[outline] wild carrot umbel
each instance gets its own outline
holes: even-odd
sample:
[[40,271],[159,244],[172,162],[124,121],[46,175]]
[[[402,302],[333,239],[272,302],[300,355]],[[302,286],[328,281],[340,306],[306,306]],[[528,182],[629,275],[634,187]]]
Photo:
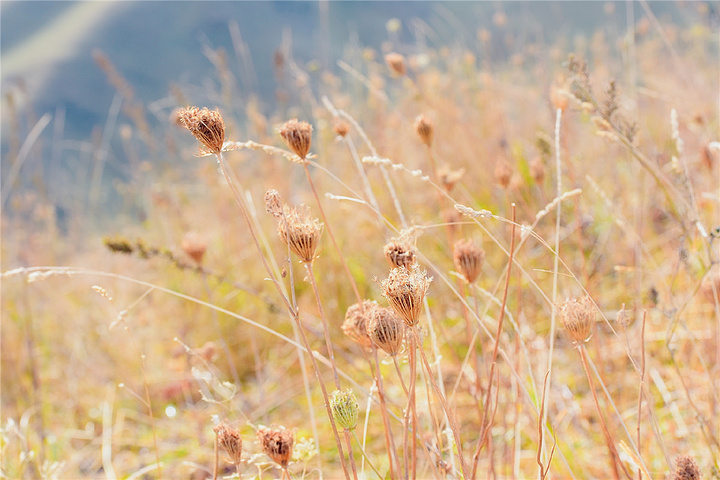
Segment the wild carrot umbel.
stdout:
[[263,452],[282,469],[283,474],[283,478],[290,478],[287,468],[292,456],[293,448],[295,439],[293,432],[284,428],[259,428],[257,432],[258,439]]
[[216,434],[216,442],[226,451],[236,468],[239,477],[241,477],[241,470],[240,468],[242,452],[242,439],[238,431],[221,422],[212,429]]

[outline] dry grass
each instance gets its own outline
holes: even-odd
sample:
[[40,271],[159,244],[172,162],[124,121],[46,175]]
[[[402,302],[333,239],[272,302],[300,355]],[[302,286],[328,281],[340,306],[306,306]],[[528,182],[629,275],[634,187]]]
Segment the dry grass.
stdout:
[[[720,273],[716,270],[720,216],[720,125],[717,108],[717,34],[700,24],[686,30],[669,24],[661,31],[641,18],[623,62],[599,32],[567,62],[568,47],[530,45],[502,63],[457,48],[429,49],[399,58],[388,50],[348,59],[336,73],[309,74],[297,68],[281,69],[287,102],[265,117],[255,99],[224,100],[222,91],[189,89],[214,121],[224,121],[222,131],[183,117],[184,124],[212,134],[199,159],[190,134],[175,124],[149,125],[143,112],[126,112],[123,136],[133,178],[120,192],[128,205],[115,220],[84,226],[84,218],[103,218],[103,212],[83,202],[62,226],[51,204],[33,188],[13,190],[2,219],[2,478],[213,478],[216,450],[220,476],[314,478],[421,478],[486,478],[692,478],[698,467],[704,478],[720,478]],[[388,306],[388,275],[424,282],[407,312],[402,301],[391,303],[408,325],[403,350],[395,357],[371,346],[355,326],[371,324],[373,303],[352,311],[352,324],[342,325],[348,308],[364,299]],[[360,412],[356,428],[335,432],[328,391],[352,389]],[[565,335],[562,302],[585,297],[578,336]],[[217,446],[213,428],[222,421],[223,438],[242,439],[239,465]],[[274,188],[291,206],[306,204],[302,219],[286,207],[265,214],[265,193]],[[286,120],[296,117],[312,124],[289,136]],[[140,163],[136,153],[155,150],[158,162]],[[103,245],[102,236],[112,237],[113,252]],[[140,210],[144,222],[129,218]],[[227,82],[230,69],[217,72]],[[286,231],[297,225],[297,239]]]

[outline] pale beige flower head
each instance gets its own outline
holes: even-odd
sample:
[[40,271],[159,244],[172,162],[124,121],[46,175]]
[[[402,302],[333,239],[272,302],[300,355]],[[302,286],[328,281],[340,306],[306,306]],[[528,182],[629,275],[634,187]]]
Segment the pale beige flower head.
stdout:
[[286,122],[279,131],[281,136],[287,145],[301,160],[305,161],[310,149],[312,140],[312,134],[313,128],[309,123],[293,119]]
[[218,443],[229,455],[233,463],[238,464],[241,462],[242,446],[242,439],[238,430],[228,426],[225,422],[221,422],[212,429],[216,434]]
[[343,332],[354,341],[363,347],[369,349],[373,345],[367,331],[367,326],[371,314],[373,310],[379,308],[376,302],[368,300],[364,300],[352,305],[347,309],[344,322],[342,325]]
[[282,217],[278,217],[278,233],[284,243],[290,247],[291,251],[297,255],[303,263],[309,263],[314,260],[319,243],[323,230],[323,224],[316,218],[311,218],[307,209],[291,208],[285,204]]
[[400,238],[391,238],[389,242],[385,245],[383,250],[386,258],[392,267],[400,267],[411,268],[416,262],[416,249],[407,238],[402,237]]
[[390,273],[387,279],[382,281],[383,294],[387,299],[391,307],[405,323],[408,326],[413,326],[418,323],[421,310],[423,305],[423,301],[433,277],[427,277],[427,272],[423,270],[415,263],[410,269],[404,267],[394,268]]
[[558,306],[559,310],[559,317],[571,340],[577,345],[587,342],[592,335],[596,317],[596,307],[588,295],[580,300],[575,299],[571,299]]
[[416,131],[422,142],[426,147],[430,148],[432,145],[434,134],[434,126],[432,122],[429,118],[424,115],[421,115],[416,118],[414,126]]
[[380,348],[388,354],[394,356],[398,354],[402,347],[405,326],[398,316],[392,309],[378,306],[371,311],[367,327],[367,334],[375,345]]
[[485,256],[484,250],[479,247],[470,239],[463,239],[457,241],[454,246],[453,260],[456,267],[465,278],[468,283],[473,283],[480,274]]
[[180,123],[188,129],[201,145],[200,150],[200,156],[212,154],[217,154],[223,151],[225,140],[225,125],[222,116],[218,110],[210,110],[204,106],[202,109],[193,106],[180,109],[177,112]]
[[294,441],[294,432],[293,432],[282,427],[276,429],[272,428],[260,428],[257,432],[259,442],[264,453],[283,468],[287,468],[292,456]]

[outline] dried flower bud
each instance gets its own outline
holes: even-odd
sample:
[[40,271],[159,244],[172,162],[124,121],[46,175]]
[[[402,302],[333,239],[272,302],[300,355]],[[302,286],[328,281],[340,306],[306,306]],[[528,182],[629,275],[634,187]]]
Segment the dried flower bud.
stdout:
[[458,240],[455,244],[453,257],[455,266],[464,276],[468,283],[472,283],[476,280],[480,273],[485,256],[485,252],[470,239]]
[[692,457],[688,456],[681,456],[676,459],[676,469],[671,480],[699,480],[701,477],[699,467]]
[[279,131],[281,136],[287,145],[300,159],[305,160],[310,149],[312,138],[312,126],[306,122],[300,122],[296,119],[288,120]]
[[183,251],[199,265],[201,264],[205,253],[207,249],[207,242],[200,235],[195,232],[187,232],[184,236],[181,243],[181,247]]
[[406,267],[393,268],[386,280],[382,281],[383,294],[388,300],[391,307],[409,327],[417,324],[422,307],[423,301],[433,277],[428,278],[426,270],[421,271],[419,266],[414,264],[409,271]]
[[415,123],[415,127],[416,131],[422,142],[429,149],[432,145],[434,133],[434,127],[432,122],[425,115],[421,115],[416,118]]
[[350,127],[348,123],[342,120],[335,122],[333,129],[337,136],[344,137],[349,133]]
[[210,110],[207,108],[188,107],[180,109],[178,113],[180,121],[205,148],[200,148],[201,155],[210,154],[216,154],[222,151],[225,138],[225,127],[224,122],[219,110]]
[[365,300],[352,305],[347,309],[342,329],[345,334],[357,343],[366,348],[372,347],[372,342],[367,331],[367,326],[371,312],[375,309],[380,307],[373,301]]
[[530,173],[535,182],[540,185],[543,183],[545,177],[546,171],[545,165],[541,157],[538,156],[531,160],[529,164]]
[[502,188],[506,188],[509,186],[513,171],[511,165],[507,161],[501,160],[496,162],[494,170],[494,176],[497,184],[499,184]]
[[317,218],[310,218],[307,211],[299,211],[295,208],[291,208],[286,205],[284,208],[284,214],[278,218],[278,233],[285,244],[305,263],[309,263],[314,260],[323,229],[323,225]]
[[230,427],[222,422],[213,428],[213,430],[216,434],[218,443],[228,454],[234,464],[239,465],[241,461],[242,445],[242,439],[238,430]]
[[294,433],[284,428],[275,429],[269,428],[260,428],[257,432],[258,438],[263,452],[275,462],[283,468],[287,468],[289,462],[291,458],[294,442]]
[[461,179],[465,172],[462,168],[454,171],[449,169],[447,166],[442,166],[438,171],[438,176],[441,183],[447,192],[451,192],[454,187]]
[[389,68],[393,71],[395,75],[399,76],[403,76],[406,72],[405,57],[398,53],[393,52],[385,55],[385,61]]
[[596,308],[589,296],[580,300],[572,299],[568,300],[558,307],[560,320],[567,331],[573,343],[580,344],[588,341],[592,334],[596,316]]
[[357,426],[359,409],[358,401],[350,388],[346,390],[336,390],[331,394],[330,403],[333,416],[337,424],[346,430],[352,430]]
[[412,268],[410,267],[416,263],[416,251],[414,246],[407,240],[403,238],[393,238],[385,245],[383,250],[386,258],[390,264],[392,268],[399,267]]
[[394,311],[388,308],[378,306],[370,312],[370,316],[367,325],[367,333],[374,344],[391,356],[397,355],[401,350],[404,334],[404,325]]
[[266,212],[272,215],[277,218],[282,216],[283,209],[281,196],[276,190],[270,189],[265,193]]

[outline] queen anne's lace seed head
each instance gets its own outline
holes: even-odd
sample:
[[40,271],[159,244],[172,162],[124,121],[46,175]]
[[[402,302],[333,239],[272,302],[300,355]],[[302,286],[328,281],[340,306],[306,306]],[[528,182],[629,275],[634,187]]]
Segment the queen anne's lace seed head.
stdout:
[[393,357],[398,354],[402,347],[405,326],[398,316],[392,309],[378,306],[371,311],[367,327],[367,334],[374,344]]
[[282,427],[277,429],[269,428],[260,428],[257,432],[259,442],[264,453],[283,468],[287,468],[292,455],[294,440],[294,433]]
[[578,345],[588,341],[592,334],[595,322],[596,314],[596,308],[590,297],[585,297],[581,300],[573,299],[568,300],[559,306],[559,313],[560,319],[567,332],[574,344]]
[[404,267],[394,268],[390,273],[387,279],[382,281],[383,294],[388,300],[391,307],[407,325],[412,327],[418,323],[419,318],[424,298],[427,292],[432,277],[428,278],[426,270],[421,271],[419,266],[415,264],[409,269]]

